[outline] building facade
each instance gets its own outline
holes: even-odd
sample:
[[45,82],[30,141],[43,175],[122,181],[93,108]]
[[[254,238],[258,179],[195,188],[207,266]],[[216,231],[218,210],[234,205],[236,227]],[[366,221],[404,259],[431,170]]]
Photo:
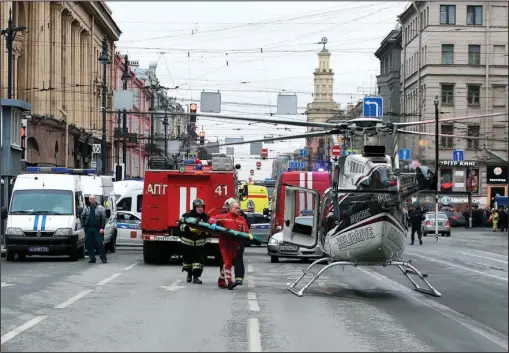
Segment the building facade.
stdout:
[[[148,114],[136,114],[136,112],[148,112],[151,108],[151,92],[148,83],[143,75],[137,75],[133,68],[137,68],[138,61],[132,61],[128,71],[130,75],[130,79],[127,83],[127,89],[133,91],[133,106],[130,110],[132,114],[126,114],[128,133],[125,140],[126,160],[123,159],[124,136],[119,134],[118,145],[120,146],[118,156],[115,160],[124,165],[126,177],[142,177],[146,169],[148,169],[148,160],[149,150],[145,147],[149,142],[152,115]],[[125,67],[125,56],[116,53],[114,59],[114,74],[113,79],[114,89],[123,90],[123,84],[122,77]],[[117,113],[116,122],[117,131],[124,125]]]
[[[31,103],[32,109],[26,131],[26,164],[90,168],[92,163],[92,144],[100,144],[102,133],[101,98],[101,89],[103,77],[101,64],[98,60],[101,50],[101,42],[106,35],[110,56],[114,51],[115,42],[119,39],[121,32],[112,17],[112,12],[104,2],[15,2],[0,2],[0,21],[2,28],[6,28],[9,10],[12,7],[13,23],[17,26],[26,26],[26,31],[18,32],[15,38],[13,56],[13,98]],[[113,67],[107,65],[108,107],[111,107],[112,98],[111,81]],[[1,36],[0,40],[1,62],[6,64],[7,58],[5,38]],[[112,115],[107,115],[107,128],[108,144],[112,146]],[[8,76],[7,65],[1,65],[0,81],[6,82]],[[6,84],[1,84],[1,97],[6,97]],[[108,148],[108,159],[111,164],[111,148]],[[13,140],[20,140],[17,136]]]
[[[307,105],[306,115],[309,122],[326,122],[333,117],[340,114],[340,107],[334,100],[333,96],[334,90],[334,74],[333,70],[330,66],[330,52],[326,49],[324,44],[323,48],[318,54],[318,67],[314,72],[314,88],[313,101]],[[308,164],[308,170],[314,170],[316,164],[327,160],[328,152],[328,143],[329,139],[325,137],[308,138],[306,142],[306,147],[309,151]],[[308,128],[308,131],[313,131],[313,128]]]
[[[402,28],[401,79],[401,111],[407,121],[434,119],[434,105],[435,95],[439,98],[440,119],[446,118],[500,113],[499,116],[439,124],[439,133],[446,134],[485,136],[507,140],[508,131],[507,114],[508,58],[508,15],[507,2],[475,2],[451,1],[446,3],[417,1],[411,4],[398,18]],[[508,195],[507,186],[489,184],[488,171],[498,167],[506,166],[508,157],[507,143],[490,140],[469,140],[446,136],[439,139],[439,158],[442,163],[453,162],[453,151],[463,150],[463,161],[472,162],[461,165],[451,164],[450,169],[443,165],[440,172],[440,178],[445,186],[459,192],[466,191],[468,168],[473,167],[478,178],[478,197],[485,197],[488,205],[495,193]],[[408,145],[418,157],[421,164],[434,165],[435,143],[434,136],[435,124],[426,124],[413,129],[432,135],[409,139]]]

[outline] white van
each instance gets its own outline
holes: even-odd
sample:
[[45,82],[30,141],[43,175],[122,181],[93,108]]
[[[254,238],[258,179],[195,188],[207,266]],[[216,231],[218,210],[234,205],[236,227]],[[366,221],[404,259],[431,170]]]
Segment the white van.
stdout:
[[130,212],[135,214],[139,217],[141,217],[143,194],[144,181],[136,180],[125,180],[121,181],[113,182],[117,202],[116,200],[117,211],[125,211]]
[[111,177],[95,175],[95,170],[92,175],[80,175],[81,183],[86,205],[89,205],[88,198],[92,194],[96,196],[97,203],[103,205],[107,211],[107,218],[104,233],[104,243],[105,251],[113,253],[116,251],[117,232],[116,223],[116,206],[114,189]]
[[80,221],[85,201],[79,175],[69,174],[69,168],[53,167],[27,167],[27,174],[22,174],[17,176],[14,184],[12,196],[7,214],[7,225],[5,235],[6,261],[13,261],[16,253],[19,259],[23,259],[28,255],[68,255],[71,261],[75,261],[85,256],[85,233]]

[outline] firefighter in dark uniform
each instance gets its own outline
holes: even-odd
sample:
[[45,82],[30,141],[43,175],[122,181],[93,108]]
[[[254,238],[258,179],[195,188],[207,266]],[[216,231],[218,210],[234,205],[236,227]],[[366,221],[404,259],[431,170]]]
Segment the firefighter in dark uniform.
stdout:
[[416,207],[413,211],[410,212],[409,216],[412,229],[411,234],[411,245],[414,245],[415,237],[415,232],[417,232],[418,237],[420,245],[422,245],[421,223],[423,219],[424,218],[423,213],[420,209],[420,207]]
[[[245,272],[245,268],[243,258],[245,247],[245,241],[241,241],[239,248],[237,252],[234,264],[235,281],[235,285],[242,285],[244,280]],[[224,211],[220,214],[225,214],[229,212],[230,204],[234,202],[238,202],[234,198],[230,198],[225,202],[223,207]],[[249,222],[246,214],[240,209],[240,214],[246,221],[249,227],[251,226],[250,222]],[[224,266],[222,260],[220,266],[220,272]]]
[[[199,277],[202,275],[206,240],[209,234],[200,230],[191,227],[185,224],[181,223],[180,227],[181,235],[181,253],[183,257],[183,267],[182,272],[187,271],[187,282],[192,282],[196,284],[203,284]],[[187,218],[191,217],[199,219],[202,222],[208,223],[209,217],[205,212],[205,204],[203,200],[199,199],[195,199],[192,204],[192,210],[182,215],[182,218]]]

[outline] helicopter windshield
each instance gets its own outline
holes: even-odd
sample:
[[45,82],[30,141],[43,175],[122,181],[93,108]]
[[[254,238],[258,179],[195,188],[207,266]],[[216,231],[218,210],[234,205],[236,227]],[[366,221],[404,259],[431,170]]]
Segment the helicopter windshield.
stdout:
[[376,166],[370,171],[369,176],[363,179],[360,183],[361,187],[363,188],[380,189],[384,189],[389,188],[395,186],[397,182],[396,177],[391,168],[387,166]]

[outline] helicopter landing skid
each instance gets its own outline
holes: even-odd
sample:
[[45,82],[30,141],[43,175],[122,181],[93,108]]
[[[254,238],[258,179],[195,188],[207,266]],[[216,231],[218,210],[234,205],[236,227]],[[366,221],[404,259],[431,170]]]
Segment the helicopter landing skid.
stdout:
[[[307,269],[303,269],[303,274],[296,280],[292,283],[287,283],[287,289],[294,294],[302,298],[304,292],[326,271],[337,266],[354,266],[352,267],[362,266],[362,264],[346,261],[340,261],[334,262],[329,258],[322,258],[313,262]],[[436,290],[427,280],[427,274],[423,274],[414,266],[410,262],[396,261],[391,261],[380,265],[383,266],[396,265],[415,287],[415,290],[423,293],[437,297],[441,297],[441,293]],[[308,274],[312,275],[312,277],[306,285],[300,289],[296,289],[296,285]],[[409,275],[416,275],[425,283],[428,288],[421,288]],[[329,262],[321,269],[316,273],[310,270],[315,266],[324,262]]]

